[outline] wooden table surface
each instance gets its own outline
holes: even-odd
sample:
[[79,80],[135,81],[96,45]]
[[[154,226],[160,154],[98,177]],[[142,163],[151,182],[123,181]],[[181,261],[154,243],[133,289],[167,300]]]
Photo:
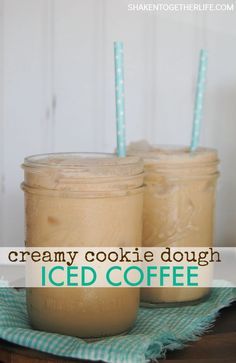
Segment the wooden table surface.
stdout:
[[[167,353],[167,356],[165,360],[159,360],[159,362],[168,363],[236,363],[236,302],[233,305],[220,311],[220,315],[211,330],[198,341],[190,344],[186,349]],[[4,363],[73,363],[78,362],[85,363],[86,361],[70,359],[63,359],[55,357],[51,355],[39,353],[35,351],[23,348],[7,343],[4,341],[0,340],[0,362]]]

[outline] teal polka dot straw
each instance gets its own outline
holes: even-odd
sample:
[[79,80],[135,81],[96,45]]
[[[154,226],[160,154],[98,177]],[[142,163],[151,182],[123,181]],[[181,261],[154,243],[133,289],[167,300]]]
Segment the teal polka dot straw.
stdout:
[[202,118],[203,102],[203,98],[205,90],[206,71],[207,67],[207,60],[208,62],[207,54],[206,50],[201,49],[200,53],[199,66],[197,84],[195,100],[194,113],[193,119],[192,138],[190,149],[191,152],[195,151],[198,148],[199,144],[201,125]]
[[114,44],[114,49],[115,71],[115,84],[116,106],[116,119],[117,141],[117,155],[120,157],[126,157],[126,151],[125,128],[125,117],[124,94],[124,73],[123,50],[123,42],[117,41]]

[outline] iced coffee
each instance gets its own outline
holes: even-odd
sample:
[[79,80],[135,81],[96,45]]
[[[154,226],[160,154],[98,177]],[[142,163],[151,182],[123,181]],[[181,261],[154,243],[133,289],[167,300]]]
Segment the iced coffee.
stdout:
[[[215,190],[218,174],[218,160],[217,153],[214,149],[206,148],[199,148],[196,152],[190,153],[188,147],[154,147],[144,143],[133,143],[129,149],[129,153],[141,156],[144,160],[145,172],[145,180],[143,230],[143,246],[150,247],[211,247],[213,242],[214,213],[215,209]],[[141,292],[141,298],[143,302],[158,304],[195,302],[204,297],[209,293],[209,288],[179,288],[143,288]]]
[[[23,165],[25,176],[24,182],[22,186],[25,193],[25,199],[26,247],[103,247],[140,246],[142,237],[143,179],[143,164],[138,157],[117,158],[116,156],[107,154],[84,154],[69,153],[65,154],[51,154],[35,156],[26,158]],[[46,331],[86,338],[93,338],[120,334],[130,329],[134,323],[139,303],[139,289],[133,288],[32,288],[27,290],[27,302],[29,317],[33,328]]]

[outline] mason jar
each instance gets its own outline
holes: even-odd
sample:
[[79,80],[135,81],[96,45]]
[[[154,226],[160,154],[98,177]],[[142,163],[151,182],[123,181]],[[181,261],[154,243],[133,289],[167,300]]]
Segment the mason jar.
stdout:
[[[69,153],[56,153],[26,157],[23,165],[24,173],[24,181],[22,185],[25,196],[25,231],[27,247],[105,247],[140,246],[142,237],[143,179],[143,162],[137,157],[119,158],[111,154]],[[94,338],[121,334],[131,328],[135,322],[139,301],[139,288],[81,287],[79,288],[27,288],[27,305],[30,322],[33,328],[40,330],[86,338]]]
[[[211,247],[213,243],[214,220],[215,204],[215,192],[218,175],[218,164],[219,162],[216,150],[208,148],[198,148],[196,152],[190,153],[188,147],[167,147],[145,146],[145,151],[134,145],[130,149],[129,154],[139,156],[143,158],[145,171],[144,184],[145,184],[144,199],[143,234],[143,246],[148,247]],[[167,306],[179,304],[194,303],[200,301],[209,294],[209,288],[193,287],[170,287],[152,288],[149,287],[141,289],[141,299],[146,306],[154,304]]]

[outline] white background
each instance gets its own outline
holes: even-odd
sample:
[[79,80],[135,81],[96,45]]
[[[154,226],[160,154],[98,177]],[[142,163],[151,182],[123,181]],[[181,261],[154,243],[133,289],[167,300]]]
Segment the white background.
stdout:
[[234,13],[158,13],[128,12],[127,8],[130,1],[119,0],[0,0],[0,228],[0,245],[22,245],[24,240],[23,213],[23,192],[19,189],[23,176],[20,166],[25,155],[45,152],[62,151],[113,151],[115,146],[115,123],[113,57],[113,40],[123,40],[125,44],[125,75],[127,136],[128,142],[145,138],[150,142],[162,144],[189,144],[190,140],[195,85],[199,51],[201,47],[207,48],[209,55],[207,90],[201,139],[201,145],[217,147],[221,161],[221,176],[218,190],[216,234],[216,244],[223,245],[236,245],[236,174],[235,169],[236,141],[236,4]]

